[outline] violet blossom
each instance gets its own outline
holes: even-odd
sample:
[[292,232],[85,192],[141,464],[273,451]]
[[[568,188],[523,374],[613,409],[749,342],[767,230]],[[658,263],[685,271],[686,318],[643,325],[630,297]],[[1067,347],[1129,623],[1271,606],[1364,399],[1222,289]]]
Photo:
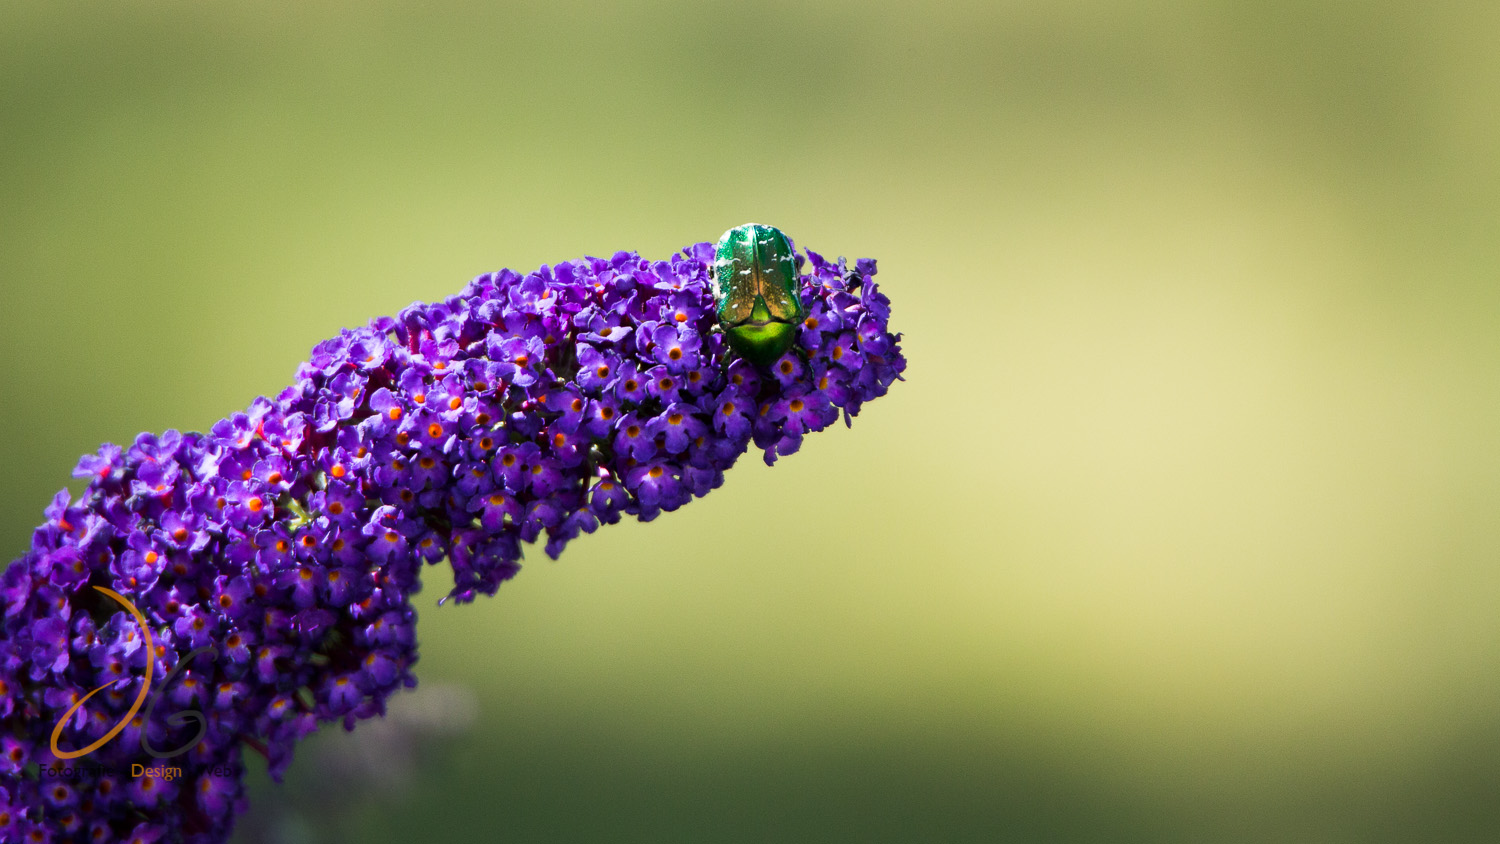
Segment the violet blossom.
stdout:
[[[80,500],[58,492],[26,554],[0,573],[0,840],[34,842],[223,842],[245,806],[242,754],[247,747],[267,756],[270,774],[279,781],[299,741],[327,722],[354,723],[383,713],[390,693],[416,684],[415,596],[422,564],[449,561],[455,601],[491,594],[519,570],[524,545],[540,541],[554,560],[572,539],[629,515],[647,522],[713,490],[753,441],[768,463],[797,451],[805,435],[856,415],[865,402],[883,395],[906,367],[870,260],[831,262],[812,252],[797,256],[805,318],[795,347],[763,371],[733,356],[716,326],[709,280],[715,247],[701,242],[662,262],[627,252],[546,266],[524,276],[508,270],[478,276],[457,297],[409,308],[316,345],[289,388],[215,424],[208,433],[141,434],[128,449],[108,444],[80,460],[74,474],[90,481]],[[53,727],[85,694],[102,686],[61,730],[62,752],[88,746],[121,722],[141,692],[148,659],[157,685],[172,677],[161,705],[139,712],[114,739],[83,758],[60,760],[49,749]],[[146,618],[153,647],[148,649],[132,616],[94,587],[108,587],[128,599]],[[154,759],[141,748],[180,749],[200,730],[204,737],[183,754]]]

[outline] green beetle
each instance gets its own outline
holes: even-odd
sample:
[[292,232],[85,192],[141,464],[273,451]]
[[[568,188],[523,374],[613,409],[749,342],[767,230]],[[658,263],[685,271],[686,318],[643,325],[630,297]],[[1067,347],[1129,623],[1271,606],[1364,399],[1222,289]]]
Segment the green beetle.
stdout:
[[727,230],[717,243],[714,270],[714,294],[717,319],[731,346],[740,356],[756,366],[766,367],[793,346],[804,312],[801,302],[793,247],[785,234],[775,227],[751,223]]

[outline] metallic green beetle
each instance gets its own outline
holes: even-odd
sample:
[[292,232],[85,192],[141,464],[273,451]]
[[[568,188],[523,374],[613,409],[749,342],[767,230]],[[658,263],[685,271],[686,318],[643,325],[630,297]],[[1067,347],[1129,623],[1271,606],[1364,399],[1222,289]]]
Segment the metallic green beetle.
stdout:
[[751,223],[727,230],[717,243],[714,271],[714,296],[718,321],[733,349],[750,363],[762,367],[769,365],[793,345],[804,311],[800,301],[799,284],[792,244],[783,232],[772,226]]

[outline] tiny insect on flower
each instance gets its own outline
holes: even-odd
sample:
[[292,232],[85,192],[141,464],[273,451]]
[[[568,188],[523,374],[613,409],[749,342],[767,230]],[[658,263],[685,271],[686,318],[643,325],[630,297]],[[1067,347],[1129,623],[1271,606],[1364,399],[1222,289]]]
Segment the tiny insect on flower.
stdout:
[[717,318],[733,349],[750,362],[763,366],[778,358],[793,345],[803,314],[795,252],[789,238],[777,228],[759,224],[747,224],[727,230],[719,241],[715,253],[714,291]]

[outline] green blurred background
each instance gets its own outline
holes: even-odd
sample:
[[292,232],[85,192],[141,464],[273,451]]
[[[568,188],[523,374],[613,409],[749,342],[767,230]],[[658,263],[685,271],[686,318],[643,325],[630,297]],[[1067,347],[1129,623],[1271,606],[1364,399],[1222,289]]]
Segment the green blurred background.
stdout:
[[[909,359],[908,382],[771,470],[750,454],[715,494],[648,525],[620,525],[577,541],[557,564],[538,554],[496,598],[439,610],[440,576],[420,596],[423,683],[471,690],[476,721],[425,746],[404,790],[327,798],[310,761],[278,792],[258,776],[246,840],[795,841],[1407,842],[1500,840],[1500,332],[1500,57],[1496,3],[980,1],[594,4],[3,3],[0,7],[0,538],[16,556],[80,452],[170,427],[198,429],[287,383],[313,343],[370,317],[456,292],[475,274],[630,248],[658,257],[749,220],[776,224],[821,253],[877,257]],[[272,809],[303,820],[261,835]]]

